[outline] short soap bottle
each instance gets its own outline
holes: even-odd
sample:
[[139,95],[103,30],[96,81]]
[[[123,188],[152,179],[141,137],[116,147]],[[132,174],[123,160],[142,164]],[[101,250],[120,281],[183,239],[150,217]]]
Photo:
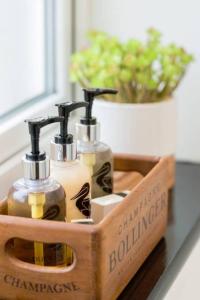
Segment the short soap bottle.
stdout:
[[64,121],[60,125],[60,133],[55,136],[51,142],[51,173],[53,177],[61,183],[65,190],[66,196],[66,221],[70,222],[75,219],[89,218],[91,210],[90,207],[91,191],[90,193],[91,177],[88,168],[77,159],[77,146],[72,134],[69,134],[68,129],[68,124],[70,113],[76,109],[87,106],[87,103],[83,102],[64,102],[66,103],[57,104],[59,116],[64,117]]
[[[40,129],[49,124],[57,122],[61,122],[64,118],[56,117],[48,117],[50,118],[28,120],[29,130],[31,137],[32,150],[24,156],[22,160],[24,169],[24,177],[15,182],[9,192],[8,197],[8,214],[12,216],[19,216],[28,218],[52,220],[53,221],[65,221],[66,210],[65,203],[65,194],[64,190],[60,184],[50,177],[50,166],[49,159],[45,152],[41,152],[39,149],[39,143]],[[65,246],[61,244],[45,244],[37,241],[31,242],[15,238],[13,241],[13,245],[14,255],[23,261],[39,265],[52,266],[62,266],[66,265],[66,253]]]
[[109,146],[104,143],[100,141],[100,125],[97,121],[95,117],[92,116],[92,109],[93,103],[95,96],[106,94],[116,94],[118,91],[111,89],[100,89],[83,89],[84,93],[84,98],[88,105],[86,108],[86,112],[85,117],[80,119],[80,123],[76,124],[77,148],[80,161],[87,165],[90,170],[91,175],[92,179],[92,184],[91,191],[92,199],[95,198],[107,195],[112,193],[113,189],[113,159],[112,152]]

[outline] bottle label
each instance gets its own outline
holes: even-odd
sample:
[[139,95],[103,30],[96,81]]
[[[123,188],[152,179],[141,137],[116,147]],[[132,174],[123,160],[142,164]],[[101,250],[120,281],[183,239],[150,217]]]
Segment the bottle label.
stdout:
[[101,188],[103,192],[110,194],[112,193],[112,187],[113,185],[111,173],[111,164],[110,162],[106,162],[93,174],[93,178],[96,182],[97,185]]
[[49,207],[44,214],[42,219],[51,220],[57,220],[58,216],[59,218],[60,212],[60,207],[58,205],[54,205],[50,207]]
[[91,208],[90,205],[90,199],[89,195],[90,189],[90,185],[89,183],[85,183],[80,190],[71,200],[75,200],[76,202],[76,206],[81,213],[86,217],[90,217]]

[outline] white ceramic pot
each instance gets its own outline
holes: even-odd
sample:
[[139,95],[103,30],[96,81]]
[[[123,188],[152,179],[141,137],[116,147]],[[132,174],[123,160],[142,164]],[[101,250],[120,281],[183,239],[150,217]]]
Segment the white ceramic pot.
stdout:
[[171,99],[158,103],[136,104],[129,104],[115,103],[99,100],[94,101],[93,111],[93,115],[96,116],[101,125],[101,140],[111,146],[114,153],[129,153],[143,155],[154,155],[159,156],[175,154],[176,146],[176,125],[177,121],[176,108],[176,102],[172,97]]

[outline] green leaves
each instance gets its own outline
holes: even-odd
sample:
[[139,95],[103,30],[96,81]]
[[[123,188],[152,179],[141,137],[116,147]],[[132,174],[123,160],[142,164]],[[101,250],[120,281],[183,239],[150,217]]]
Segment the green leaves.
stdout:
[[106,32],[92,31],[88,33],[88,39],[91,45],[87,48],[72,55],[71,63],[70,76],[72,82],[77,82],[86,87],[104,87],[117,88],[119,91],[118,96],[106,96],[106,100],[121,102],[135,103],[154,102],[161,101],[170,96],[177,87],[186,71],[187,66],[194,59],[192,55],[188,54],[184,49],[173,44],[163,45],[161,41],[162,34],[157,30],[151,27],[147,31],[147,38],[145,43],[135,39],[130,39],[124,43],[120,42],[118,38],[109,36]]

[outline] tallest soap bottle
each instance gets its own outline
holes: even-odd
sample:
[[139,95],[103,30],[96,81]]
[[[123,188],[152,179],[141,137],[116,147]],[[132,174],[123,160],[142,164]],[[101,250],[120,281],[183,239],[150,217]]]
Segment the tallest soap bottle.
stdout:
[[111,89],[88,89],[84,88],[84,98],[88,105],[86,108],[85,116],[81,118],[79,123],[76,125],[77,147],[78,154],[79,158],[90,170],[92,181],[91,194],[92,198],[100,197],[112,193],[113,187],[113,161],[112,152],[109,146],[104,143],[100,141],[100,125],[97,121],[95,117],[92,116],[92,109],[93,103],[95,96],[106,94],[116,94],[118,91]]

